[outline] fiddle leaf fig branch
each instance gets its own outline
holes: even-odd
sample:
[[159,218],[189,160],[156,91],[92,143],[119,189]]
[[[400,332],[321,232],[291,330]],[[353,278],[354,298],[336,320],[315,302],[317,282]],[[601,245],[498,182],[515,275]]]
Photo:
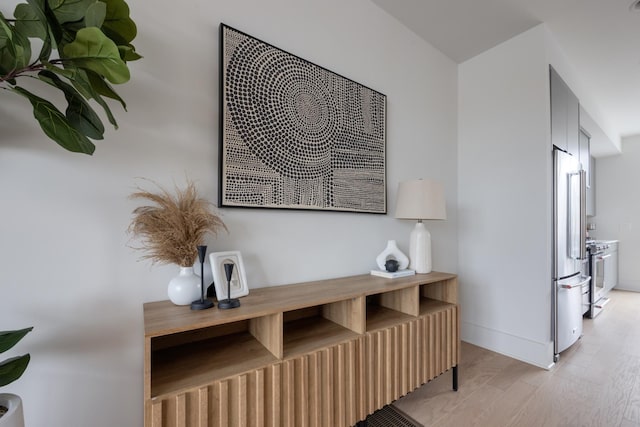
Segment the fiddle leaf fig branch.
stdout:
[[[131,43],[137,35],[136,25],[129,15],[129,8],[125,0],[27,0],[16,6],[12,18],[7,18],[0,10],[0,88],[19,96],[31,103],[34,116],[44,133],[62,147],[73,152],[92,154],[96,148],[92,141],[104,139],[104,124],[91,105],[95,103],[101,107],[113,127],[118,128],[116,120],[105,99],[109,98],[120,103],[126,112],[126,104],[111,85],[126,83],[131,78],[127,63],[141,58]],[[61,91],[67,104],[65,110],[45,98],[52,93],[46,87]],[[26,77],[42,82],[43,93],[35,94],[32,84],[28,89],[18,84]],[[31,39],[40,39],[42,46],[39,52],[32,50]]]

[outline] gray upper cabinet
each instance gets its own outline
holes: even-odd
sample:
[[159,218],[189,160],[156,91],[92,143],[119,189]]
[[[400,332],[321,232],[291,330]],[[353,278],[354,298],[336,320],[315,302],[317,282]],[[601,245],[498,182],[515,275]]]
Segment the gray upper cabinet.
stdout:
[[590,185],[586,191],[586,216],[595,216],[596,214],[596,159],[590,156],[590,169],[588,181]]
[[582,168],[586,174],[586,185],[589,189],[591,185],[590,168],[591,159],[590,152],[590,135],[584,130],[580,128],[579,137],[579,160],[581,164]]
[[579,114],[579,103],[578,99],[554,69],[550,65],[551,123],[551,136],[553,145],[579,158],[580,147],[579,138],[580,127]]
[[579,155],[580,148],[579,139],[580,132],[579,109],[579,100],[567,86],[567,96],[568,100],[567,105],[567,130],[568,152],[574,155]]

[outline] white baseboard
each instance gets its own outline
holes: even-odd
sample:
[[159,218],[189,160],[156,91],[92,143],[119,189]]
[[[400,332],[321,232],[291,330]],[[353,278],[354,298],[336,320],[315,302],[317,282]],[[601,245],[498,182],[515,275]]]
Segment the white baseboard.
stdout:
[[635,292],[640,292],[640,284],[632,283],[634,284],[630,284],[626,283],[628,284],[619,284],[615,287],[612,289],[617,290]]
[[466,322],[462,322],[461,327],[461,340],[519,360],[545,369],[549,369],[554,365],[553,358],[553,342],[546,343],[542,343],[530,340],[503,332],[487,328]]

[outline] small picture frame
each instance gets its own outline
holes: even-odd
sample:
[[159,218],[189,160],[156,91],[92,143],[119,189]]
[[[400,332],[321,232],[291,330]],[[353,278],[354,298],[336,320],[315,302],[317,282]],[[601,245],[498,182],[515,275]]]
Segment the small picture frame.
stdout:
[[[241,253],[238,251],[227,251],[225,252],[214,252],[209,255],[216,295],[218,301],[224,300],[228,298],[237,298],[245,296],[249,293],[244,266]],[[228,294],[228,287],[224,265],[229,263],[234,264],[233,272],[230,285],[230,297]]]

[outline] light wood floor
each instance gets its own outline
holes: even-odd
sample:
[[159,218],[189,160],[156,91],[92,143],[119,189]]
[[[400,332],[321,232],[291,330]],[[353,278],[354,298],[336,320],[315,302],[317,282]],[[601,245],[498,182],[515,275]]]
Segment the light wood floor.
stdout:
[[462,358],[459,369],[459,392],[451,392],[451,373],[445,374],[395,402],[395,406],[426,426],[488,426],[492,427],[513,426],[565,426],[640,427],[640,293],[611,291],[611,301],[596,319],[585,319],[583,337],[569,349],[562,353],[558,363],[548,371],[466,343],[462,344]]

